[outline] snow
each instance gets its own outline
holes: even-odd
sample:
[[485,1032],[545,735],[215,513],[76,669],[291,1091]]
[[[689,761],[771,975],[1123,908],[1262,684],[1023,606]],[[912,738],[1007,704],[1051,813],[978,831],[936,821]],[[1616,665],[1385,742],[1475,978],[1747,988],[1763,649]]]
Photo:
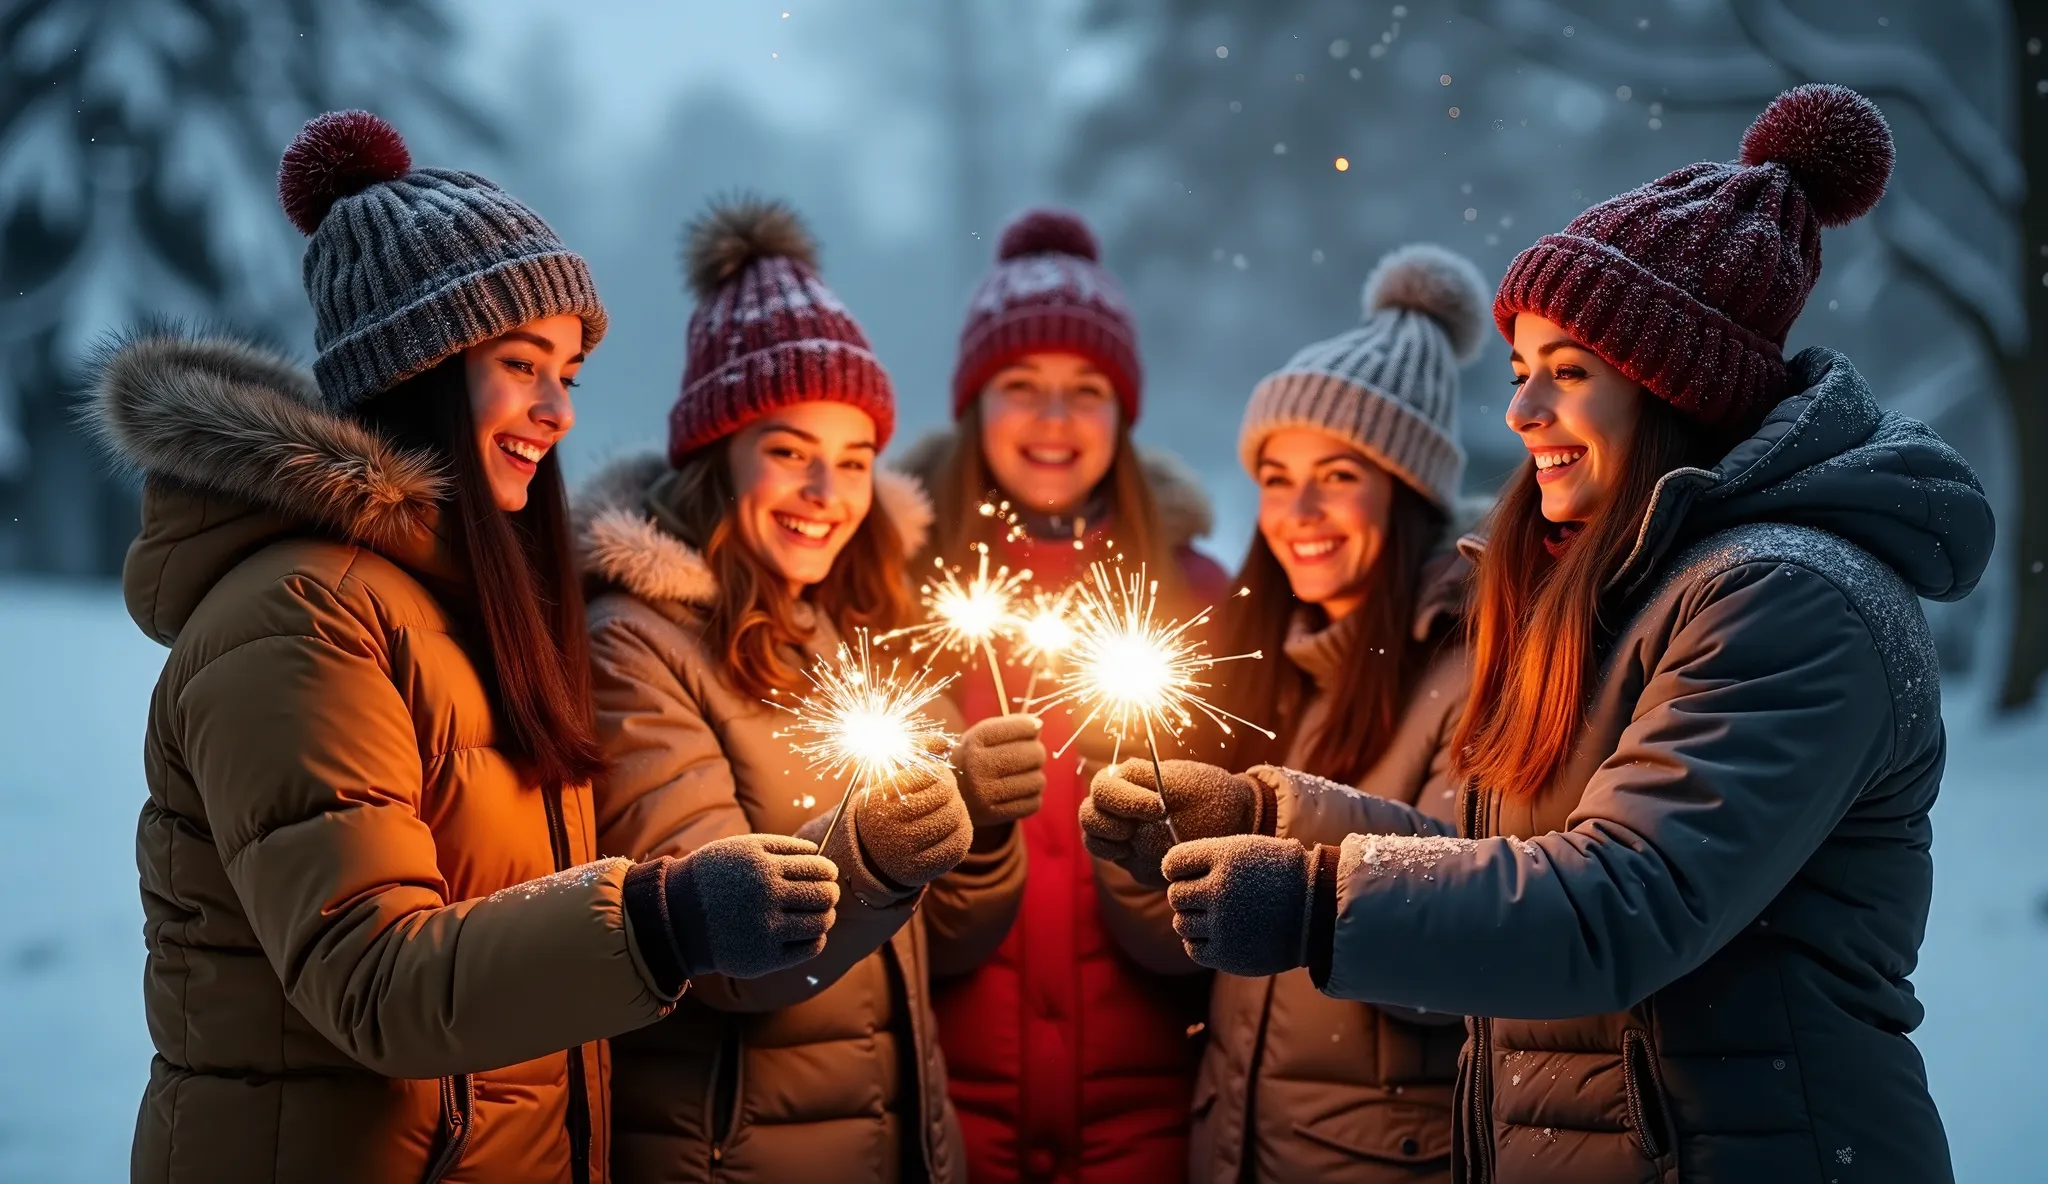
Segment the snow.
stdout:
[[[141,921],[131,844],[142,791],[139,736],[163,651],[130,624],[117,591],[104,585],[0,581],[0,825],[0,1066],[0,1180],[115,1181],[125,1178],[128,1141],[151,1054],[140,1006]],[[1975,719],[1966,693],[1950,690],[1951,751],[1944,792],[1936,811],[1936,897],[1916,985],[1929,1013],[1916,1038],[1950,1134],[1959,1179],[1969,1184],[2031,1179],[2039,1168],[2034,1133],[2048,1115],[2039,1081],[2048,1053],[2048,865],[2038,855],[2048,824],[2048,794],[2039,771],[2048,764],[2048,710],[2021,724],[1989,725]]]

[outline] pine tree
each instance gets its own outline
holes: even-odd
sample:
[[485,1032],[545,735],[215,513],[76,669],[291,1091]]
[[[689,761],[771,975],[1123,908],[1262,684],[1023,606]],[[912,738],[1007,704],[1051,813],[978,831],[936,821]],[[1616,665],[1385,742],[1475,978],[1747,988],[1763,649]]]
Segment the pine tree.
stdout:
[[105,335],[155,319],[225,325],[282,342],[303,344],[310,325],[297,280],[302,241],[275,206],[277,157],[300,123],[325,108],[369,104],[412,130],[489,140],[490,126],[456,99],[442,79],[454,34],[438,0],[16,0],[0,11],[0,568],[86,574],[116,571],[135,524],[135,494],[103,469],[71,422],[71,404],[92,346]]

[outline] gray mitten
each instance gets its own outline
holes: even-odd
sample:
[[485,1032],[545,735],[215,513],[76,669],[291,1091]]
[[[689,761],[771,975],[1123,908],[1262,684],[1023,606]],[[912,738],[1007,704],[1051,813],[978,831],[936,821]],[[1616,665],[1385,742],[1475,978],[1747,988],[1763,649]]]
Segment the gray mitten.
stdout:
[[745,834],[712,841],[679,859],[666,857],[637,865],[627,873],[623,900],[648,970],[672,993],[680,991],[687,979],[714,972],[738,978],[757,977],[802,963],[821,952],[836,915],[838,869],[809,842],[775,834]]
[[1092,854],[1120,865],[1142,884],[1164,886],[1159,863],[1177,835],[1180,842],[1236,834],[1272,833],[1272,792],[1255,780],[1200,761],[1168,760],[1159,767],[1166,781],[1163,792],[1156,788],[1150,759],[1134,758],[1098,771],[1079,815],[1085,844]]
[[[957,866],[972,844],[973,827],[951,770],[942,765],[916,769],[892,784],[875,787],[856,796],[824,851],[846,874],[850,890],[864,903],[884,905],[907,896]],[[829,812],[809,821],[799,831],[799,836],[815,839],[829,823]]]
[[950,758],[958,774],[960,793],[974,827],[985,828],[1016,821],[1035,813],[1040,806],[1046,782],[1044,771],[1047,753],[1039,737],[1043,725],[1035,715],[1013,714],[985,719],[966,729]]
[[1251,834],[1184,842],[1170,850],[1163,863],[1168,899],[1175,913],[1173,924],[1192,960],[1203,966],[1245,977],[1262,977],[1309,964],[1312,890],[1319,862],[1330,849],[1309,850],[1296,841]]

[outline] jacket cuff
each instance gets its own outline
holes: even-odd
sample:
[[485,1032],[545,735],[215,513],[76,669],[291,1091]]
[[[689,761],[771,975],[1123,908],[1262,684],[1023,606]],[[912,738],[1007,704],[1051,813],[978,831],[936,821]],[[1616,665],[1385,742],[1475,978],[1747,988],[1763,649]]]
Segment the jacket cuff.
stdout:
[[1341,849],[1319,844],[1311,851],[1309,871],[1309,914],[1307,930],[1307,964],[1313,984],[1321,991],[1331,976],[1334,948],[1334,934],[1337,915],[1337,872]]
[[637,948],[660,993],[671,1000],[679,996],[687,985],[689,974],[670,919],[666,883],[670,865],[679,862],[669,856],[634,864],[625,874],[622,887],[622,902]]
[[1245,777],[1253,787],[1256,794],[1253,833],[1271,838],[1277,835],[1278,811],[1278,795],[1273,786],[1263,778]]

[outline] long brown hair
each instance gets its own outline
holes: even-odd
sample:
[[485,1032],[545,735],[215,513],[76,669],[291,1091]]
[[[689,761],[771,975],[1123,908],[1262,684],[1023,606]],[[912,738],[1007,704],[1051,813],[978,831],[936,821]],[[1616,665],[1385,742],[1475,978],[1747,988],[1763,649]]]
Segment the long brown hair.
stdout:
[[545,454],[529,484],[526,508],[509,514],[496,507],[475,441],[476,429],[462,356],[458,354],[370,400],[357,416],[404,446],[428,451],[440,459],[453,480],[442,512],[451,519],[453,539],[472,585],[468,607],[485,640],[487,676],[510,743],[505,746],[542,784],[557,788],[590,780],[605,766],[593,719],[583,596],[570,542],[568,503],[556,449]]
[[[991,495],[1001,493],[983,455],[980,400],[972,400],[958,420],[947,452],[940,460],[929,491],[934,507],[934,524],[923,562],[936,555],[951,563],[962,562],[977,543],[994,543],[1002,528],[999,520],[981,515],[978,507]],[[1157,504],[1127,422],[1119,422],[1113,460],[1104,481],[1108,494],[1108,513],[1116,549],[1133,569],[1141,562],[1159,579],[1162,600],[1178,606],[1184,598],[1180,571],[1174,555],[1174,543],[1163,535]]]
[[[1415,639],[1413,629],[1422,567],[1446,530],[1444,512],[1397,478],[1381,548],[1370,572],[1367,595],[1355,611],[1364,617],[1336,684],[1323,694],[1330,710],[1301,763],[1305,771],[1348,784],[1359,782],[1385,753],[1416,680],[1440,638]],[[1284,649],[1291,621],[1305,609],[1317,627],[1328,623],[1321,611],[1296,598],[1283,568],[1261,533],[1255,531],[1236,580],[1248,593],[1220,608],[1229,635],[1220,653],[1263,652],[1263,660],[1233,665],[1217,691],[1219,702],[1236,715],[1271,727],[1276,737],[1234,725],[1223,764],[1232,769],[1287,762],[1305,710],[1315,691],[1312,677],[1288,657]]]
[[[684,456],[667,488],[665,503],[685,541],[700,551],[717,585],[704,625],[704,645],[720,657],[735,688],[757,697],[802,690],[806,684],[795,656],[810,634],[797,621],[796,601],[788,595],[783,580],[743,545],[731,513],[737,501],[730,463],[730,435]],[[835,560],[824,579],[805,593],[809,603],[845,636],[860,627],[883,632],[907,621],[911,607],[902,536],[878,498]]]
[[1473,654],[1471,691],[1451,748],[1461,773],[1488,788],[1521,798],[1537,795],[1569,758],[1580,733],[1601,631],[1602,593],[1632,551],[1659,480],[1677,468],[1711,464],[1726,451],[1727,439],[1688,423],[1664,401],[1644,392],[1641,413],[1613,499],[1573,537],[1559,558],[1552,559],[1546,542],[1556,527],[1543,517],[1533,460],[1524,463],[1509,481],[1487,522],[1487,547],[1477,567],[1474,606],[1468,625]]

